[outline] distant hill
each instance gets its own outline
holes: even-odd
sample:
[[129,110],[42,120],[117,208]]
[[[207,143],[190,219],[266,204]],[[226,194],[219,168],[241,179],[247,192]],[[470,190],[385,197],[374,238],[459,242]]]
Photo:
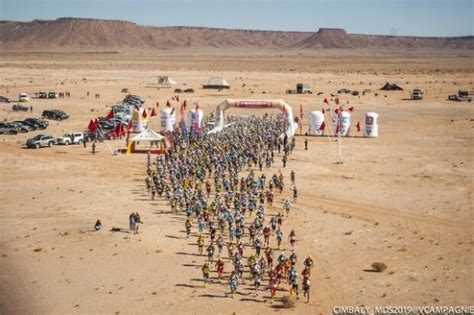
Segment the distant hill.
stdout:
[[348,34],[342,29],[327,29],[323,28],[316,32],[299,32],[247,30],[241,30],[195,27],[157,27],[143,26],[127,21],[74,18],[60,18],[55,20],[34,20],[30,22],[0,21],[0,50],[7,51],[125,51],[135,49],[139,50],[198,49],[258,49],[262,50],[293,49],[309,49],[342,48],[346,49],[361,48],[419,49],[474,49],[474,36],[458,37],[412,37]]

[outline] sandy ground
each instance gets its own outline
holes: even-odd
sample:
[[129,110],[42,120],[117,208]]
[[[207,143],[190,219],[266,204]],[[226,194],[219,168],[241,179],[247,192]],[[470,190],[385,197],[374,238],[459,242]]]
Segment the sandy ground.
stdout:
[[[300,196],[284,226],[285,235],[294,227],[299,237],[297,248],[300,271],[304,256],[312,255],[315,262],[310,303],[299,301],[293,310],[282,309],[279,301],[269,304],[267,291],[255,297],[248,280],[234,299],[229,298],[227,285],[214,278],[210,287],[203,288],[200,268],[205,258],[197,255],[196,237],[185,239],[183,216],[172,214],[165,200],[152,201],[144,188],[146,155],[112,155],[111,150],[125,144],[121,141],[99,144],[96,156],[81,146],[56,147],[34,150],[21,148],[26,140],[39,132],[10,136],[0,134],[0,230],[0,314],[124,314],[145,313],[168,314],[232,314],[295,313],[328,314],[335,305],[468,305],[474,301],[473,278],[473,175],[474,111],[472,103],[458,103],[445,101],[448,94],[455,94],[459,88],[473,90],[473,61],[462,54],[431,56],[420,54],[354,55],[342,52],[308,56],[282,55],[185,55],[3,54],[1,58],[0,94],[14,98],[19,92],[44,90],[69,91],[72,98],[53,100],[31,100],[35,113],[13,113],[8,104],[0,103],[0,120],[19,119],[38,115],[46,108],[60,108],[72,115],[67,121],[51,123],[45,133],[60,136],[63,132],[84,130],[91,118],[106,115],[109,106],[123,97],[122,87],[143,96],[150,107],[160,102],[160,108],[174,95],[172,90],[144,88],[153,75],[168,74],[183,86],[195,88],[196,93],[185,96],[190,101],[197,101],[207,114],[224,98],[283,98],[298,112],[300,103],[304,106],[306,123],[309,110],[321,110],[323,99],[340,88],[373,90],[362,97],[339,96],[354,106],[353,122],[362,121],[364,111],[377,111],[380,115],[380,137],[373,139],[361,138],[361,132],[343,140],[342,151],[345,163],[336,165],[338,145],[331,137],[310,137],[308,151],[303,150],[303,137],[297,137],[297,147],[284,171],[285,177],[294,169]],[[139,235],[109,231],[112,226],[126,228],[131,211],[139,211],[144,222]],[[200,85],[211,75],[223,75],[233,87],[230,91],[208,91],[200,89]],[[320,95],[284,95],[285,90],[299,82],[309,82]],[[413,87],[423,88],[427,93],[424,101],[405,100]],[[402,92],[376,91],[387,81],[397,82],[406,89]],[[382,273],[365,272],[373,262],[384,262],[388,268]],[[92,232],[94,221],[100,218],[105,226],[100,232]],[[290,192],[286,190],[277,199],[276,208]],[[270,175],[282,167],[279,157]],[[93,99],[94,93],[100,93],[100,100]],[[231,109],[230,114],[247,114]],[[276,296],[283,297],[288,292],[280,291]]]

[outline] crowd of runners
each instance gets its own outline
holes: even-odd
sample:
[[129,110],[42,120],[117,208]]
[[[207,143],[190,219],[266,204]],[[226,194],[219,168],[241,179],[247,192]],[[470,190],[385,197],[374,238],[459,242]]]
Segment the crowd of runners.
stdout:
[[[196,251],[203,256],[202,273],[204,286],[225,281],[229,286],[228,292],[232,299],[242,285],[249,283],[253,286],[256,294],[268,289],[272,302],[278,290],[288,289],[290,295],[299,298],[300,290],[309,302],[311,269],[314,265],[311,257],[297,257],[297,235],[294,229],[284,226],[285,216],[291,216],[292,203],[297,202],[296,174],[291,170],[289,183],[275,164],[277,152],[282,155],[282,167],[286,167],[288,159],[295,146],[294,138],[281,137],[284,126],[282,120],[266,115],[262,117],[233,118],[233,124],[220,133],[208,135],[203,132],[196,134],[191,141],[177,132],[173,137],[172,148],[163,155],[157,156],[156,165],[148,164],[145,186],[153,198],[165,198],[169,201],[172,211],[185,217],[184,226],[187,238],[196,239]],[[285,189],[289,190],[292,198],[283,198]],[[275,197],[282,199],[282,206],[276,206]],[[215,271],[217,281],[211,281],[211,275]]]

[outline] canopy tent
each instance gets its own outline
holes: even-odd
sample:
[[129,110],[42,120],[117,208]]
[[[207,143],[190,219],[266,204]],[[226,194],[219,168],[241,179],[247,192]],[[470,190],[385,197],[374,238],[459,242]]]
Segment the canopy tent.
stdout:
[[388,81],[380,90],[392,91],[393,90],[403,90],[403,88],[401,88],[401,87],[394,83],[395,84],[390,84]]
[[147,87],[166,88],[171,88],[172,86],[177,84],[175,81],[168,76],[157,76],[157,77],[153,79],[153,81],[148,84]]
[[131,140],[133,141],[160,141],[164,139],[164,136],[156,132],[149,128],[147,129],[136,136]]
[[[127,145],[126,154],[137,153],[145,153],[149,152],[153,154],[159,154],[164,153],[164,149],[163,140],[165,140],[166,146],[170,146],[166,138],[160,134],[148,128],[133,138]],[[137,146],[140,145],[140,142],[148,142],[150,147],[144,147],[138,150]],[[154,144],[156,144],[156,148],[152,148]]]
[[221,77],[212,77],[208,79],[208,81],[204,84],[203,85],[203,89],[229,89],[230,87],[229,83],[223,78]]

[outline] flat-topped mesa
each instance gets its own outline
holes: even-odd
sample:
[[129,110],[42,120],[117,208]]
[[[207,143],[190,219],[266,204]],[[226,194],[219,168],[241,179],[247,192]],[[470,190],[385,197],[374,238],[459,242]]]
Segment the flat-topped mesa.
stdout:
[[347,33],[344,29],[338,28],[319,28],[319,31],[318,29],[317,34],[321,34],[321,35],[325,34],[338,35],[347,35]]
[[360,48],[405,49],[474,49],[474,37],[470,36],[465,37],[435,38],[367,35],[348,33],[342,28],[321,28],[312,32],[265,31],[257,30],[247,30],[199,27],[150,27],[123,20],[106,20],[85,18],[62,17],[55,20],[36,20],[29,22],[0,21],[0,50],[25,51],[130,51],[142,49],[162,50],[173,49],[256,49],[278,51],[285,49],[356,49]]

